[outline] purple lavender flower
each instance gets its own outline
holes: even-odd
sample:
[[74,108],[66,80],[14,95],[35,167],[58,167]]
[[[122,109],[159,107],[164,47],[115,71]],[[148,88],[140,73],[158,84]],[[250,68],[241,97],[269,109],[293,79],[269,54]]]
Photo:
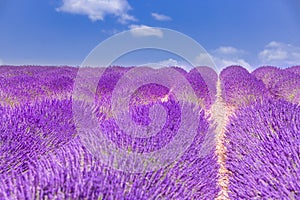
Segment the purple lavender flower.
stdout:
[[72,121],[71,104],[71,100],[56,101],[58,100],[46,100],[40,103],[36,103],[32,106],[28,104],[24,104],[15,108],[3,107],[0,111],[1,120],[0,121],[1,132],[0,139],[2,145],[0,147],[0,154],[3,159],[0,159],[0,173],[2,173],[15,169],[25,170],[28,166],[25,165],[25,161],[29,158],[35,158],[52,150],[69,141],[75,134],[75,127]]
[[256,101],[260,101],[265,98],[269,98],[269,92],[262,81],[257,79],[256,77],[251,74],[245,69],[239,66],[230,66],[223,70],[220,75],[221,84],[222,92],[222,96],[227,103],[233,106],[237,106],[238,107],[251,104],[251,103]]
[[300,120],[300,107],[283,100],[267,100],[262,102],[253,103],[246,107],[240,108],[230,119],[227,129],[225,139],[225,145],[227,149],[226,167],[229,171],[229,194],[231,199],[300,199],[300,156]]
[[215,71],[210,68],[206,67],[198,67],[193,69],[185,76],[193,88],[197,96],[201,102],[199,102],[203,105],[201,106],[208,109],[212,105],[216,98],[216,89],[217,75]]
[[263,81],[273,97],[276,98],[282,98],[293,103],[299,103],[300,101],[300,75],[293,72],[295,71],[297,72],[298,67],[294,67],[286,69],[281,69],[273,67],[261,67],[263,68],[259,68],[252,73],[254,75],[259,79]]
[[272,66],[262,66],[264,67],[260,67],[253,71],[252,73],[257,79],[261,80],[265,84],[268,89],[269,87],[269,86],[276,75],[280,70],[280,68]]
[[296,74],[300,75],[300,64],[299,66],[295,66],[284,69],[287,71],[292,72]]

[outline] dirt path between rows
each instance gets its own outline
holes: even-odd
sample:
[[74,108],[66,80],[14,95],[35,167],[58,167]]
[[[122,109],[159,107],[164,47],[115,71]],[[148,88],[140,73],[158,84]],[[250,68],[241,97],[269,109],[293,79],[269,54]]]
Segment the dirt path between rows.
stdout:
[[217,88],[217,97],[216,101],[212,106],[210,111],[211,117],[211,119],[215,122],[216,126],[216,152],[218,160],[217,161],[220,167],[218,173],[219,175],[218,184],[221,188],[221,190],[218,195],[217,200],[224,200],[229,199],[228,192],[228,186],[229,182],[228,175],[228,171],[225,166],[226,152],[226,148],[224,145],[224,139],[226,127],[226,125],[228,121],[229,116],[233,113],[233,108],[231,108],[227,107],[221,95],[221,86],[220,81],[219,79],[216,86]]

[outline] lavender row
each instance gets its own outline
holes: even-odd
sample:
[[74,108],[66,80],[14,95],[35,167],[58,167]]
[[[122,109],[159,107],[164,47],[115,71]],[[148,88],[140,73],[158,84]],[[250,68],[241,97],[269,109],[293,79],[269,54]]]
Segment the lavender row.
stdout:
[[260,101],[263,99],[273,98],[278,99],[284,99],[288,101],[296,104],[300,103],[300,81],[299,66],[297,66],[285,69],[282,69],[275,67],[268,66],[259,68],[250,73],[245,69],[239,66],[230,66],[222,71],[220,75],[222,90],[222,95],[225,101],[230,105],[237,107],[239,107],[251,104],[253,102]]
[[31,102],[37,100],[41,100],[54,96],[57,98],[66,98],[70,97],[73,87],[74,79],[76,75],[78,69],[69,67],[48,67],[26,66],[22,67],[12,66],[0,66],[0,100],[2,105],[12,105],[10,106],[18,105],[25,102]]
[[270,67],[263,67],[259,68],[252,72],[252,74],[260,80],[263,81],[266,86],[274,98],[279,98],[284,99],[290,102],[298,104],[300,103],[300,79],[299,66],[283,69],[278,68],[269,66]]
[[34,106],[27,104],[13,108],[9,107],[1,107],[0,112],[0,122],[1,132],[0,139],[1,143],[0,150],[0,173],[5,173],[12,170],[23,171],[29,167],[24,163],[30,158],[36,158],[61,146],[71,140],[76,135],[75,126],[72,117],[72,106],[70,98],[69,100],[46,100],[40,103],[36,103]]
[[[0,100],[2,105],[17,105],[24,102],[31,102],[37,100],[42,100],[45,98],[54,97],[62,99],[65,98],[69,98],[72,94],[74,83],[77,79],[76,78],[79,68],[71,67],[50,67],[28,66],[0,66]],[[194,69],[189,72],[177,67],[172,68],[180,72],[187,80],[193,88],[202,106],[209,108],[211,104],[215,101],[217,75],[215,71],[206,67],[199,67]],[[111,91],[116,83],[126,72],[133,68],[115,67],[107,68],[99,81],[99,85],[98,92],[103,93]],[[86,68],[86,70],[97,70],[100,68]]]
[[153,199],[157,198],[186,199],[197,199],[202,198],[209,199],[213,199],[218,192],[216,185],[216,163],[212,153],[208,156],[204,158],[194,158],[189,161],[181,160],[176,164],[157,171],[140,174],[129,174],[124,172],[114,171],[99,162],[80,145],[80,141],[75,139],[66,145],[36,160],[28,160],[29,169],[25,172],[21,173],[13,171],[8,174],[4,174],[0,175],[0,193],[1,199],[9,199],[13,198],[22,199],[52,199],[56,198],[61,199],[100,199]]
[[201,146],[209,131],[209,125],[202,112],[199,124],[198,132],[192,144],[181,157],[178,161],[172,163],[168,166],[157,171],[137,174],[133,174],[117,171],[104,165],[82,145],[80,138],[76,134],[72,122],[70,106],[70,101],[60,101],[46,102],[32,106],[17,107],[10,110],[4,109],[5,114],[1,121],[4,127],[1,132],[1,147],[0,156],[3,160],[1,174],[0,194],[3,199],[20,198],[24,199],[65,198],[77,199],[86,198],[96,199],[100,197],[107,199],[150,199],[155,197],[188,199],[193,198],[214,198],[219,190],[216,184],[218,168],[213,148],[204,154]]
[[225,145],[227,150],[226,167],[229,172],[229,194],[231,199],[300,199],[300,156],[300,107],[294,104],[281,100],[265,100],[265,101],[253,103],[248,106],[240,108],[230,119],[225,135]]
[[239,66],[230,66],[223,70],[220,75],[221,86],[222,92],[222,96],[224,100],[228,104],[235,107],[239,107],[249,105],[253,102],[260,101],[265,98],[269,98],[269,92],[265,85],[263,81],[257,79],[254,75],[250,74],[247,70]]
[[[76,130],[77,124],[73,121],[72,98],[66,98],[61,100],[54,95],[58,93],[65,93],[71,91],[72,85],[67,80],[67,88],[63,83],[68,79],[74,81],[73,74],[63,69],[40,69],[30,68],[23,70],[32,71],[37,70],[39,75],[24,76],[23,72],[8,72],[4,77],[14,74],[16,81],[20,78],[19,82],[10,82],[7,86],[18,91],[26,91],[39,86],[42,81],[48,82],[52,80],[59,84],[49,89],[54,93],[47,97],[42,96],[41,100],[37,101],[30,96],[26,101],[19,105],[12,107],[1,107],[1,136],[0,155],[1,159],[0,180],[0,197],[4,199],[16,198],[21,199],[67,198],[76,199],[88,198],[95,199],[101,198],[106,199],[142,199],[161,198],[184,199],[214,198],[218,194],[217,177],[218,166],[214,151],[215,144],[213,139],[206,139],[214,136],[202,108],[194,111],[200,114],[199,122],[194,121],[198,128],[192,143],[179,159],[156,171],[133,174],[126,172],[120,172],[104,164],[84,146]],[[110,108],[111,96],[117,82],[128,69],[120,68],[113,68],[107,70],[98,84],[96,95],[97,109],[93,109],[98,119],[99,126],[107,139],[117,144],[121,148],[142,153],[158,150],[167,144],[175,135],[179,127],[182,113],[175,95],[171,92],[169,88],[165,88],[160,85],[150,84],[140,88],[132,97],[130,103],[130,112],[133,122],[143,126],[149,125],[150,108],[158,104],[166,111],[167,118],[162,130],[146,141],[128,136],[107,114]],[[187,78],[197,96],[201,98],[204,105],[211,105],[213,97],[209,92],[207,84],[197,72],[190,76],[185,71],[181,71]],[[15,93],[17,100],[24,100],[24,94]],[[4,78],[2,83],[7,84],[9,79]],[[208,86],[213,88],[213,80]],[[199,104],[195,103],[195,107],[199,108]],[[15,88],[16,85],[24,86]],[[62,77],[62,83],[58,81]],[[202,83],[201,87],[196,83]],[[83,99],[82,105],[86,105]],[[43,92],[37,91],[38,95]],[[50,77],[45,77],[52,73]],[[164,98],[167,94],[168,98]]]

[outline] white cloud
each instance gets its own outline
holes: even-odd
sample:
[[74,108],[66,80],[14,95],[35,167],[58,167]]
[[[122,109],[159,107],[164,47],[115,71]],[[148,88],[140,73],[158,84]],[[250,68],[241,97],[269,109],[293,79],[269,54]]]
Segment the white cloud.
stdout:
[[207,66],[211,67],[215,64],[217,69],[220,71],[224,68],[229,66],[232,65],[239,65],[250,70],[251,70],[251,65],[243,58],[242,57],[245,52],[245,51],[229,46],[222,46],[214,50],[210,53],[203,53],[199,55],[195,58],[195,62],[200,66]]
[[245,60],[241,58],[222,58],[214,57],[213,59],[217,66],[217,68],[222,69],[228,66],[235,65],[239,65],[249,70],[250,72],[252,68],[250,64],[251,63],[249,63]]
[[113,35],[118,33],[122,31],[119,30],[117,29],[103,29],[101,32],[108,35]]
[[56,11],[71,13],[76,14],[87,15],[92,21],[103,20],[106,15],[113,15],[118,17],[118,21],[121,23],[126,23],[129,21],[136,21],[136,19],[132,16],[126,13],[131,9],[131,8],[129,4],[126,0],[63,0],[63,5],[55,10],[58,10]]
[[237,48],[230,46],[221,46],[215,50],[215,53],[220,54],[235,54],[244,52],[242,50],[238,50]]
[[264,62],[268,62],[278,60],[283,60],[288,58],[288,56],[289,56],[287,51],[279,49],[265,49],[259,53],[259,56]]
[[285,66],[299,65],[300,63],[300,48],[289,44],[273,41],[268,44],[265,47],[258,55],[260,62],[264,65],[275,65],[280,67]]
[[186,69],[184,70],[188,70],[191,69],[191,65],[190,67],[186,62],[175,60],[177,59],[170,58],[169,59],[163,60],[153,63],[139,64],[139,66],[146,66],[151,67],[157,69],[167,67],[180,67]]
[[168,16],[161,14],[155,13],[151,13],[152,17],[157,20],[160,21],[168,21],[172,20],[172,18]]
[[2,60],[0,58],[0,65],[3,65],[4,64]]
[[281,46],[281,43],[275,41],[271,41],[270,43],[265,46],[267,47],[271,47],[269,48],[273,47],[277,47]]
[[178,63],[180,62],[174,59],[170,58],[166,60],[164,60],[159,62],[160,65],[165,66],[179,66],[180,64]]
[[137,37],[154,36],[162,38],[163,36],[163,32],[159,29],[157,28],[144,25],[130,25],[129,28],[132,35]]
[[195,63],[199,66],[207,66],[212,67],[214,64],[214,60],[212,55],[208,53],[202,53],[198,55],[195,59]]
[[125,14],[121,15],[121,17],[117,20],[122,24],[126,24],[130,21],[137,21],[137,19],[133,16],[126,14]]
[[156,62],[143,64],[139,64],[139,66],[149,66],[155,68],[160,68],[174,66],[180,66],[179,61],[175,60],[176,59],[169,58],[169,59]]
[[181,67],[185,69],[187,69],[191,68],[190,64],[187,64],[189,63],[183,61],[179,61],[175,59],[171,58],[164,60],[158,62],[158,65],[165,67]]

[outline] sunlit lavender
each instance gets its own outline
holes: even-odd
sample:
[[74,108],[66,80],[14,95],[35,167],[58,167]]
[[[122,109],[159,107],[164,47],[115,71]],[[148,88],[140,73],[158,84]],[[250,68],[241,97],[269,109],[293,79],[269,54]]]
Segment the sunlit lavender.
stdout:
[[[0,66],[0,129],[0,199],[217,199],[224,190],[230,199],[300,199],[300,107],[300,66],[283,69],[269,66],[259,68],[251,72],[240,66],[231,66],[226,68],[218,75],[213,69],[206,67],[198,67],[188,71],[178,67],[169,68],[184,78],[194,93],[189,93],[186,89],[176,90],[176,81],[168,87],[162,84],[150,83],[139,87],[130,95],[128,104],[116,111],[113,106],[114,96],[118,83],[134,67],[128,68],[116,66],[105,69],[98,83],[96,91],[92,91],[82,83],[81,95],[74,95],[74,86],[79,69],[75,67],[17,66]],[[134,159],[125,161],[115,159],[119,149],[129,154],[142,155],[161,150],[176,139],[183,143],[170,151],[174,156],[163,154],[164,164],[156,163],[156,169],[145,166],[140,167],[138,172],[127,170],[126,165],[134,167]],[[214,118],[213,108],[217,101],[224,102],[224,110],[229,110],[227,123],[224,129],[224,136],[221,140],[216,130],[220,118]],[[97,139],[101,137],[115,145],[116,152],[98,152],[103,149]],[[79,120],[85,120],[88,112],[92,112],[95,129],[90,129],[91,124],[86,123],[86,127],[78,129]],[[74,105],[83,113],[74,119]],[[187,148],[182,148],[184,140],[192,136]],[[94,96],[92,104],[84,96],[90,94]],[[117,119],[116,113],[124,114],[127,118]],[[228,179],[225,187],[222,181],[222,177]],[[154,74],[164,69],[151,69]],[[219,80],[221,93],[216,92]],[[192,126],[196,127],[195,135],[192,135]],[[221,165],[225,166],[226,171],[221,173]],[[98,68],[85,68],[92,72]],[[130,128],[132,122],[137,128]],[[108,156],[106,160],[102,159],[104,155]],[[223,149],[220,154],[217,148]],[[180,148],[183,152],[177,154]]]

